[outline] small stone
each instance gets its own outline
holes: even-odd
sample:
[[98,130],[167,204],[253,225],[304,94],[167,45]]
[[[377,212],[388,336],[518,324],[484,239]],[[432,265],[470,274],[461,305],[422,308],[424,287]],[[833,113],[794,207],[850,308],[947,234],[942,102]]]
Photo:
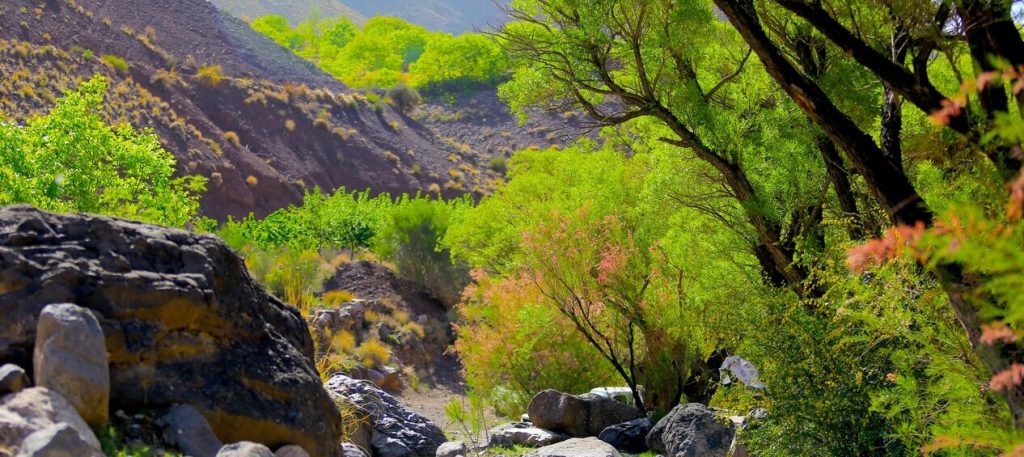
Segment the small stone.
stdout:
[[92,445],[85,439],[70,425],[66,423],[59,423],[35,432],[26,437],[21,444],[16,457],[102,457],[103,455],[100,449]]
[[21,391],[25,388],[29,387],[29,379],[23,368],[13,364],[5,364],[0,367],[0,396]]
[[218,439],[207,421],[198,410],[189,405],[177,405],[157,421],[157,425],[165,427],[162,434],[164,440],[169,444],[176,446],[186,454],[193,457],[214,457],[223,446],[222,442]]
[[438,447],[435,456],[438,457],[468,457],[469,453],[469,448],[463,441],[453,441],[451,442],[447,442]]
[[275,452],[274,457],[311,457],[302,447],[295,445],[289,445],[280,448]]
[[246,441],[223,446],[216,455],[216,457],[275,457],[273,452],[264,445]]
[[368,457],[366,453],[358,446],[352,443],[344,443],[341,445],[342,449],[342,453],[343,457]]
[[99,429],[108,423],[110,391],[110,380],[105,338],[98,320],[91,311],[73,304],[53,304],[45,307],[39,317],[33,358],[34,374],[38,386],[50,389],[62,395],[92,428]]
[[631,453],[641,453],[647,450],[646,437],[655,424],[650,419],[646,417],[607,427],[599,434],[598,438],[620,450]]

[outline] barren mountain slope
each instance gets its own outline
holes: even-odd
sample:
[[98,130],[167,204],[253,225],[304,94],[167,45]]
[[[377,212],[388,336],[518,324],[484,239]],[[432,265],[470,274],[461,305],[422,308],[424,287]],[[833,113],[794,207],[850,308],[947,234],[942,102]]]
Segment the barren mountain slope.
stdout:
[[[426,128],[383,103],[373,103],[255,32],[244,23],[221,12],[203,0],[51,0],[43,4],[27,0],[11,0],[0,5],[0,74],[0,113],[17,120],[46,110],[61,91],[98,72],[113,79],[107,113],[113,121],[154,129],[179,160],[180,171],[210,176],[210,188],[203,202],[204,213],[218,218],[266,213],[299,200],[303,188],[319,186],[330,191],[340,186],[391,192],[410,192],[439,186],[452,165],[446,159],[455,149],[439,140]],[[205,68],[209,78],[197,76]],[[449,195],[458,192],[450,185]],[[466,189],[478,184],[466,182]]]

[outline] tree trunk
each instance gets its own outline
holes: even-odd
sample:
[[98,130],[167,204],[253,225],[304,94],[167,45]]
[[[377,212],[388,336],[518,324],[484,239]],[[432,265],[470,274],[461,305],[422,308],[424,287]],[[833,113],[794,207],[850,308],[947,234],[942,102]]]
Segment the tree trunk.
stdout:
[[840,209],[845,217],[853,220],[847,224],[847,232],[852,240],[859,240],[864,239],[865,235],[864,225],[851,184],[848,171],[840,154],[833,143],[827,136],[819,135],[816,140],[819,151],[823,159],[830,182],[839,202]]
[[[715,4],[726,14],[732,24],[757,54],[768,72],[789,95],[844,151],[850,160],[862,175],[883,208],[896,224],[908,225],[923,224],[927,226],[933,222],[933,215],[911,184],[901,168],[894,166],[869,136],[858,128],[853,121],[838,109],[821,89],[797,70],[769,38],[761,26],[752,0],[714,0]],[[967,277],[958,264],[941,264],[933,270],[946,291],[953,309],[979,358],[993,375],[1009,367],[1015,360],[1014,354],[1006,350],[1001,351],[980,342],[980,322],[977,308],[974,303],[991,301],[971,278]],[[1016,424],[1020,426],[1024,417],[1024,390],[1018,387],[1004,394]]]

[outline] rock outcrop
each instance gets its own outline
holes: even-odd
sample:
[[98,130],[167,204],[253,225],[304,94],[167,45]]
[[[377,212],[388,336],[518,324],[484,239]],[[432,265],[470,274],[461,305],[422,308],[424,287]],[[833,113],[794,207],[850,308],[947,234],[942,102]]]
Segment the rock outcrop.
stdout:
[[448,441],[441,429],[428,419],[406,409],[390,395],[368,382],[353,379],[343,375],[336,375],[326,383],[327,389],[338,396],[343,401],[348,402],[367,412],[373,427],[371,445],[374,457],[434,457],[439,446]]
[[612,446],[596,438],[575,438],[556,444],[544,447],[530,453],[524,455],[524,457],[621,457],[621,454]]
[[[46,388],[34,387],[0,397],[0,457],[12,457],[24,444],[30,444],[28,451],[36,452],[57,444],[78,443],[77,452],[68,455],[84,457],[101,457],[100,444],[93,432],[68,401],[59,394]],[[78,438],[70,440],[67,429],[71,429]],[[24,443],[29,436],[34,436],[32,442]],[[51,441],[59,441],[50,445]]]
[[647,444],[649,449],[669,457],[726,457],[732,444],[735,432],[732,422],[728,418],[719,416],[702,404],[691,403],[675,407],[672,411],[658,422],[647,436]]
[[341,419],[313,366],[313,341],[298,311],[269,295],[251,279],[241,259],[217,238],[100,216],[50,214],[27,207],[12,207],[0,210],[0,310],[0,362],[29,367],[40,314],[47,304],[72,302],[93,312],[102,327],[109,356],[112,407],[128,410],[149,409],[187,403],[197,408],[224,442],[257,441],[275,447],[296,443],[318,457],[340,454],[337,439],[341,434]]
[[655,424],[650,419],[645,417],[607,427],[598,436],[598,438],[619,450],[631,453],[641,453],[647,450],[646,438]]
[[521,423],[510,423],[497,426],[489,431],[490,439],[487,447],[495,447],[512,448],[516,446],[533,447],[543,447],[567,440],[569,437],[560,433],[554,432],[536,427],[531,424]]
[[33,360],[33,370],[37,386],[50,389],[62,395],[93,429],[100,429],[108,423],[109,416],[110,382],[107,353],[104,335],[98,321],[91,311],[73,304],[52,304],[45,307],[40,314],[37,326]]
[[565,433],[573,437],[593,437],[598,435],[607,427],[642,417],[642,415],[636,407],[594,394],[572,395],[552,390],[546,390],[537,394],[531,401],[528,407],[528,413],[531,421],[535,426],[545,429]]

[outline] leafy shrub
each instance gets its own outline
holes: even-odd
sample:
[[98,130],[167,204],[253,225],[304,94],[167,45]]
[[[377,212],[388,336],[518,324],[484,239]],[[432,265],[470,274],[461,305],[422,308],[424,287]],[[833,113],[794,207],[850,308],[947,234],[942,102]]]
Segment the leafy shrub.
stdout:
[[574,329],[572,322],[544,303],[544,296],[529,277],[497,278],[476,270],[473,285],[466,290],[463,301],[456,307],[458,317],[456,349],[465,368],[467,384],[475,391],[487,397],[501,415],[513,417],[524,412],[533,395],[544,389],[554,389],[565,392],[585,392],[596,386],[605,385],[614,377],[612,369]]
[[446,203],[422,198],[399,201],[391,211],[374,239],[374,251],[383,258],[395,263],[401,275],[423,285],[440,300],[450,306],[455,304],[468,281],[468,267],[453,260],[448,249],[440,246],[441,241],[447,233],[448,227],[454,224],[462,210],[470,205],[464,200]]
[[488,168],[497,173],[504,175],[507,171],[507,160],[503,157],[498,156],[491,158],[488,162]]
[[317,296],[326,280],[332,271],[316,250],[286,249],[267,251],[251,247],[243,250],[246,265],[255,278],[274,295],[306,312],[320,303]]
[[101,56],[101,61],[103,62],[118,73],[121,74],[127,73],[128,69],[128,65],[126,61],[122,58],[112,54],[105,54]]
[[0,121],[0,204],[27,203],[48,211],[101,213],[172,226],[182,226],[195,217],[199,209],[199,197],[205,189],[205,178],[191,176],[174,179],[175,160],[172,154],[162,148],[158,138],[150,132],[137,132],[127,125],[112,128],[105,123],[99,112],[103,103],[107,80],[101,76],[97,76],[79,86],[78,91],[68,92],[47,115],[29,119],[23,127]]
[[388,97],[398,109],[404,112],[408,112],[412,110],[421,103],[422,99],[417,91],[403,84],[399,84],[388,91]]

